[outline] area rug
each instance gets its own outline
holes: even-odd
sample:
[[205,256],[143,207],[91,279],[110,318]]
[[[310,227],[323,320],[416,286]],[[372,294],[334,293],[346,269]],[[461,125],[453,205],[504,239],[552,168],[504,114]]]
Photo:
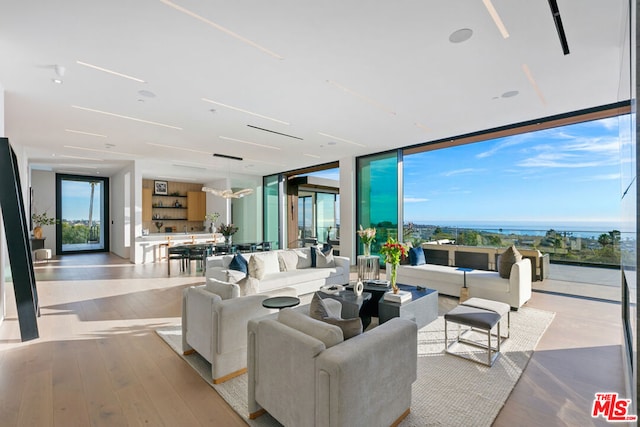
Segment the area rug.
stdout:
[[[501,346],[501,354],[491,368],[448,354],[444,353],[444,320],[442,316],[418,332],[418,377],[412,388],[412,402],[410,415],[400,424],[401,427],[428,426],[458,426],[463,425],[490,426],[498,414],[524,370],[539,340],[553,319],[555,313],[524,307],[511,314],[511,336]],[[186,356],[181,353],[181,326],[158,329],[158,335],[210,384],[250,426],[281,426],[268,413],[255,420],[248,419],[247,402],[247,374],[221,384],[212,384],[210,364],[196,353]],[[465,352],[468,356],[481,358],[485,355],[472,347],[458,347],[457,351]],[[456,331],[456,325],[450,324],[449,331]]]

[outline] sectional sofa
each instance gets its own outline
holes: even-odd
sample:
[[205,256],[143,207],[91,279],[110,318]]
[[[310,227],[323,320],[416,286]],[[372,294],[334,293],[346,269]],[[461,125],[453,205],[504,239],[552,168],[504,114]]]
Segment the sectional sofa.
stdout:
[[[439,294],[460,297],[465,280],[471,297],[477,297],[507,303],[514,309],[518,309],[530,299],[532,286],[531,275],[531,259],[525,258],[513,264],[508,278],[502,278],[498,271],[484,270],[464,265],[442,265],[431,263],[428,254],[424,264],[416,265],[404,264],[398,266],[397,275],[398,283],[425,287],[438,290]],[[464,272],[460,267],[472,269]]]

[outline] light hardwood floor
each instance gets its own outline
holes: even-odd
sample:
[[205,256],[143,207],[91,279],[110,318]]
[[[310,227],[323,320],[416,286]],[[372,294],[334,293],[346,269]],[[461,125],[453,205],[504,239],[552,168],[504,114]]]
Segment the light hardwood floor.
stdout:
[[[172,426],[193,425],[242,426],[246,423],[154,333],[155,328],[180,323],[182,289],[203,279],[199,274],[166,276],[166,264],[135,266],[113,255],[93,254],[89,255],[71,255],[35,267],[42,315],[39,321],[40,339],[25,343],[20,342],[14,299],[11,286],[6,290],[8,317],[0,326],[0,426],[120,426],[129,425]],[[554,321],[541,340],[527,368],[494,424],[500,426],[607,425],[602,419],[593,420],[589,414],[595,392],[616,391],[624,395],[621,362],[620,305],[538,293],[534,293],[530,306],[557,312]]]

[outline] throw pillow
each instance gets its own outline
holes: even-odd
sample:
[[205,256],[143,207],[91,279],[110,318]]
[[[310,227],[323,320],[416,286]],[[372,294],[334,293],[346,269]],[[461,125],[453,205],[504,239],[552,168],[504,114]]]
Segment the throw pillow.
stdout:
[[409,257],[410,265],[414,266],[427,264],[426,263],[426,258],[425,260],[424,250],[420,247],[416,247],[418,248],[411,248],[409,251]]
[[250,276],[259,280],[263,279],[265,275],[265,270],[264,261],[256,256],[252,255],[249,261],[249,276]]
[[319,296],[318,292],[315,292],[310,303],[309,308],[309,313],[310,317],[315,318],[313,319],[321,320],[327,317],[331,316],[331,314],[324,302],[323,298]]
[[331,268],[335,267],[335,261],[333,257],[333,249],[330,249],[328,253],[326,254],[321,251],[316,249],[315,251],[316,255],[316,268]]
[[362,334],[363,330],[363,326],[362,321],[359,317],[355,318],[347,319],[341,319],[330,317],[326,317],[321,320],[327,323],[338,326],[342,330],[344,339],[346,340],[355,336]]
[[298,256],[296,252],[292,250],[285,250],[278,253],[278,259],[279,263],[280,271],[295,271],[298,263]]
[[310,248],[311,264],[311,268],[316,268],[317,264],[317,259],[316,248],[315,246],[311,246]]
[[513,244],[500,256],[499,274],[501,278],[509,279],[511,270],[513,264],[522,260],[522,256]]
[[241,255],[240,254],[236,254],[233,258],[231,262],[229,264],[229,269],[240,271],[246,274],[248,273],[248,263],[246,259]]
[[237,282],[240,292],[240,296],[244,296],[256,294],[258,291],[259,280],[250,276],[247,276],[241,280]]
[[296,254],[298,258],[297,264],[296,265],[296,269],[303,269],[311,267],[311,253],[310,248],[302,248],[298,249],[293,250]]

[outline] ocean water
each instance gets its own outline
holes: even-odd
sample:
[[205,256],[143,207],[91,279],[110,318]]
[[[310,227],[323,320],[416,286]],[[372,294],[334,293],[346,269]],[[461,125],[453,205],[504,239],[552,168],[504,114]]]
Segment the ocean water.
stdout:
[[607,233],[613,230],[620,230],[620,225],[607,222],[560,222],[556,223],[544,222],[531,222],[527,223],[521,222],[483,222],[461,221],[453,222],[449,221],[431,222],[415,222],[416,225],[436,225],[442,228],[455,229],[471,229],[479,231],[489,232],[493,233],[538,236],[544,236],[548,231],[552,229],[559,233],[567,233],[568,236],[586,238],[593,238],[597,239],[600,234]]

